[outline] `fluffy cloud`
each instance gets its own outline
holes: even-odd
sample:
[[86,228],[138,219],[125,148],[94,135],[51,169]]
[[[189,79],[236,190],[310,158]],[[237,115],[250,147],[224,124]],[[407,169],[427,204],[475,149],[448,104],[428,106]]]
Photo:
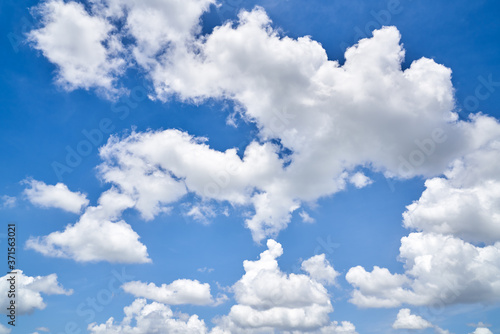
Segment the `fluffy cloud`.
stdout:
[[392,327],[395,329],[424,329],[429,328],[434,326],[431,323],[419,316],[411,314],[410,309],[402,309],[398,312],[396,321],[393,323]]
[[142,297],[165,304],[172,305],[186,304],[205,305],[212,304],[213,300],[210,291],[210,286],[207,282],[203,284],[196,280],[182,279],[178,279],[169,284],[163,284],[159,287],[152,283],[147,284],[139,281],[127,282],[122,287],[124,291],[133,295],[136,297]]
[[350,177],[349,181],[357,188],[362,188],[374,182],[368,177],[362,173],[361,172],[357,172]]
[[88,207],[77,223],[67,226],[63,232],[54,232],[44,237],[31,237],[26,243],[26,247],[37,251],[47,256],[69,258],[80,262],[97,261],[103,261],[127,263],[144,263],[151,262],[148,256],[146,246],[139,242],[139,236],[124,220],[117,220],[122,211],[134,205],[134,201],[112,188],[100,196],[98,206]]
[[[310,202],[344,189],[348,181],[361,188],[371,181],[360,173],[348,174],[358,166],[364,166],[392,177],[408,178],[416,175],[433,176],[442,172],[450,161],[483,145],[499,132],[498,127],[486,128],[492,119],[480,114],[467,121],[458,121],[455,112],[450,70],[428,58],[417,59],[404,71],[401,67],[405,52],[400,43],[400,34],[395,27],[387,27],[374,31],[372,38],[364,39],[346,51],[344,65],[329,60],[323,46],[307,37],[293,39],[282,35],[271,26],[271,21],[262,8],[240,12],[237,22],[229,22],[200,37],[200,17],[214,1],[209,0],[165,1],[94,0],[92,15],[75,3],[49,2],[46,7],[71,8],[85,18],[105,22],[93,28],[85,26],[81,30],[100,37],[91,39],[98,49],[111,50],[103,40],[117,35],[107,25],[119,19],[124,24],[119,33],[131,38],[127,50],[129,57],[144,69],[154,86],[154,97],[164,101],[174,95],[183,100],[197,102],[212,98],[235,100],[243,118],[258,125],[261,143],[252,143],[246,150],[243,162],[233,150],[222,152],[212,150],[197,139],[168,130],[162,133],[134,134],[120,142],[115,139],[103,152],[121,159],[116,165],[102,167],[103,179],[116,185],[136,201],[135,206],[147,220],[160,212],[165,204],[177,200],[188,191],[216,200],[227,200],[234,204],[252,205],[256,213],[245,221],[257,242],[274,235],[287,226],[293,212],[304,202]],[[43,11],[45,26],[32,32],[33,36],[57,36],[50,28],[53,22],[65,21],[73,13],[61,11],[57,20],[52,16],[53,11]],[[197,155],[180,155],[180,161],[174,161],[175,148],[166,147],[177,143]],[[239,165],[242,169],[239,176],[228,175],[224,167],[227,163]],[[160,141],[161,155],[151,151],[151,143]],[[277,158],[283,146],[292,152],[285,158]],[[62,47],[60,53],[73,59],[72,53]],[[270,145],[268,139],[277,139],[281,145]],[[57,61],[72,64],[68,59]]]
[[481,303],[496,302],[500,300],[500,246],[500,242],[484,247],[478,247],[457,238],[438,234],[422,233],[412,233],[407,237],[402,237],[399,257],[405,264],[405,274],[392,274],[387,269],[375,267],[372,272],[368,272],[360,266],[349,269],[346,280],[356,288],[353,292],[351,302],[362,307],[397,307],[403,304],[418,305],[443,305],[463,303]]
[[92,323],[88,327],[89,332],[93,334],[115,334],[160,333],[175,333],[198,334],[203,334],[208,332],[204,322],[195,315],[190,316],[182,313],[174,314],[168,306],[160,303],[154,302],[148,304],[145,299],[137,299],[129,306],[124,308],[125,316],[121,322],[116,322],[114,318],[110,318],[103,324]]
[[62,183],[58,183],[55,185],[48,185],[41,181],[30,179],[24,181],[29,187],[24,190],[24,193],[30,202],[35,205],[46,208],[57,208],[74,213],[78,213],[89,204],[89,200],[86,197],[86,195],[79,192],[71,192],[66,185]]
[[[66,290],[58,283],[56,274],[51,274],[47,276],[39,276],[33,277],[25,275],[22,270],[16,270],[15,278],[16,290],[16,313],[19,315],[32,313],[36,309],[43,310],[46,306],[41,295],[41,294],[52,295],[59,294],[70,295],[74,292],[71,290]],[[10,281],[7,280],[13,275],[8,274],[0,278],[0,292],[3,296],[7,296],[10,286]],[[9,298],[1,298],[0,303],[1,313],[7,313],[7,307],[9,304]]]
[[[330,265],[324,260],[324,256],[314,257],[306,261],[304,266],[313,274],[308,275],[298,274],[285,274],[280,270],[276,259],[283,254],[283,250],[280,244],[273,240],[267,240],[268,249],[260,254],[259,260],[254,261],[244,260],[245,275],[232,287],[237,304],[232,306],[228,315],[218,319],[218,326],[214,331],[234,333],[267,333],[276,330],[298,332],[323,331],[328,332],[328,328],[332,329],[331,333],[354,332],[354,326],[347,322],[340,325],[336,323],[330,323],[329,315],[333,310],[327,290],[316,278],[331,282],[337,274]],[[328,274],[334,277],[324,277]]]
[[403,214],[404,227],[421,231],[402,238],[399,259],[405,263],[405,272],[401,274],[392,274],[387,269],[375,267],[370,273],[360,266],[350,269],[346,276],[347,280],[356,288],[353,292],[351,301],[361,307],[397,307],[403,304],[419,305],[467,303],[487,303],[500,301],[500,273],[498,264],[500,263],[500,175],[499,171],[500,151],[500,138],[499,123],[494,119],[474,116],[473,126],[466,130],[474,140],[481,143],[478,148],[455,160],[442,177],[432,178],[425,182],[426,188],[419,199],[407,207],[407,211]]
[[307,260],[302,262],[301,269],[308,273],[310,277],[321,283],[330,285],[335,283],[335,278],[339,275],[330,264],[328,260],[325,259],[325,254],[321,254],[312,257]]
[[488,328],[482,327],[478,327],[480,328],[475,328],[477,329],[473,332],[469,334],[493,334]]
[[455,161],[451,168],[446,172],[444,177],[430,179],[425,182],[426,189],[422,194],[420,199],[407,207],[407,211],[403,214],[404,224],[407,228],[430,232],[454,235],[470,242],[482,242],[490,244],[500,240],[500,138],[469,154],[463,158]]
[[[236,205],[247,205],[254,203],[257,211],[260,203],[268,197],[266,193],[255,193],[255,188],[262,189],[274,186],[272,180],[282,173],[282,164],[278,157],[276,145],[268,143],[260,144],[256,142],[251,143],[245,150],[242,160],[238,155],[236,149],[229,149],[224,152],[214,150],[204,143],[205,138],[196,138],[177,130],[166,130],[157,132],[135,133],[121,139],[113,138],[99,151],[104,162],[99,168],[102,179],[116,185],[122,192],[136,201],[135,208],[140,211],[144,218],[151,219],[168,204],[177,201],[189,191],[205,199],[229,202]],[[259,214],[283,220],[281,213],[274,213],[278,208],[268,209],[257,212]],[[262,229],[250,227],[258,241],[265,235]],[[268,233],[275,233],[281,228],[278,224],[270,224]],[[289,200],[285,198],[282,202],[286,213]],[[192,216],[198,216],[194,210]]]
[[67,2],[60,0],[48,0],[35,8],[35,12],[41,16],[42,27],[29,33],[29,39],[35,48],[41,51],[46,58],[58,68],[57,82],[66,89],[71,90],[78,88],[88,89],[92,87],[98,88],[107,93],[117,94],[117,90],[114,86],[115,75],[122,73],[125,62],[119,55],[123,47],[114,32],[115,28],[107,21],[101,17],[89,14],[81,3],[71,1]]

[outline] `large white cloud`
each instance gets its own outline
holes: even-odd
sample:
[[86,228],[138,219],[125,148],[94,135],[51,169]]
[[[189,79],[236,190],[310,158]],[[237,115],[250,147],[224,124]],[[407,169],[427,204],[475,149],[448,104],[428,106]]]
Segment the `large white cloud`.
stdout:
[[40,15],[43,26],[29,33],[29,38],[35,48],[42,51],[49,61],[57,66],[57,83],[69,90],[78,88],[88,89],[95,87],[107,94],[114,94],[118,93],[114,83],[115,76],[123,71],[126,62],[118,55],[122,52],[122,46],[114,31],[114,26],[98,15],[92,15],[87,12],[82,4],[73,1],[67,2],[60,0],[50,0],[40,4],[36,9],[36,13]]
[[89,200],[86,197],[86,195],[79,192],[71,192],[66,185],[62,183],[58,183],[55,185],[48,185],[41,181],[30,179],[24,181],[29,187],[24,190],[24,193],[30,202],[35,205],[47,208],[59,208],[69,212],[78,213],[89,204]]
[[138,281],[127,282],[122,287],[124,291],[133,295],[136,297],[142,297],[165,304],[172,305],[186,304],[203,305],[213,304],[213,301],[210,290],[210,285],[207,283],[201,283],[196,280],[182,279],[178,279],[169,284],[163,284],[159,287],[152,283],[145,283]]
[[[399,257],[405,264],[405,272],[401,274],[392,274],[386,269],[375,267],[370,273],[360,266],[350,269],[346,276],[347,280],[355,287],[351,301],[361,307],[396,307],[403,304],[418,305],[467,303],[487,303],[500,301],[500,210],[500,165],[500,141],[497,134],[495,139],[485,143],[477,149],[454,161],[443,177],[433,178],[425,182],[426,188],[419,199],[407,207],[407,211],[403,214],[405,227],[421,231],[402,238]],[[484,131],[473,130],[477,136],[493,137],[498,131],[498,122],[491,119],[481,119],[474,125]]]
[[419,200],[408,206],[407,211],[403,214],[404,220],[404,225],[408,228],[431,232],[455,235],[465,240],[473,242],[484,242],[489,244],[500,241],[500,138],[469,154],[462,159],[456,160],[451,169],[446,172],[444,177],[430,179],[425,182],[426,188]]
[[500,301],[500,241],[493,245],[482,247],[475,246],[455,237],[429,233],[411,233],[408,237],[402,237],[399,258],[405,263],[405,272],[401,274],[392,274],[387,269],[376,267],[370,272],[359,266],[350,269],[346,275],[346,280],[356,288],[353,292],[351,302],[362,307],[397,307],[403,304],[416,305],[444,305],[466,303],[487,303]]
[[110,318],[103,324],[92,323],[88,327],[89,332],[93,334],[133,334],[146,333],[150,334],[171,333],[203,334],[208,332],[205,323],[195,315],[190,316],[182,313],[173,313],[169,306],[160,303],[154,302],[148,304],[145,299],[137,299],[129,306],[124,308],[125,316],[122,321],[117,322],[114,318]]
[[[499,130],[491,118],[479,115],[466,122],[458,121],[455,113],[451,70],[426,58],[416,60],[404,71],[401,67],[405,52],[400,43],[400,34],[395,27],[384,27],[346,51],[344,65],[329,60],[323,46],[307,37],[293,39],[282,35],[271,26],[271,21],[262,8],[240,12],[237,22],[229,22],[200,37],[200,17],[214,1],[209,0],[165,1],[94,0],[92,13],[85,12],[73,2],[63,5],[80,8],[82,15],[110,23],[119,19],[125,22],[119,34],[132,37],[126,50],[152,81],[156,91],[151,95],[163,101],[174,95],[186,101],[201,101],[212,98],[235,100],[244,119],[257,124],[261,143],[253,143],[247,148],[243,162],[232,149],[222,153],[211,149],[198,140],[168,129],[163,133],[134,134],[120,142],[115,139],[104,151],[104,157],[118,157],[117,165],[105,163],[102,168],[103,179],[118,185],[121,190],[136,201],[135,206],[146,219],[150,219],[169,203],[178,199],[188,191],[216,200],[227,200],[234,204],[252,205],[256,212],[245,221],[257,242],[274,235],[287,226],[293,212],[305,201],[310,202],[342,190],[349,181],[360,187],[371,182],[358,173],[351,174],[356,166],[365,166],[384,173],[389,177],[433,176],[442,172],[450,161],[476,149],[498,134]],[[279,146],[265,142],[274,137],[292,153],[285,158],[278,159]],[[225,169],[228,163],[243,167],[238,175],[229,175]],[[190,158],[170,146],[176,143],[190,150]],[[51,34],[48,24],[31,34]],[[160,145],[161,155],[151,151],[153,143]],[[106,29],[107,39],[118,34]],[[50,21],[50,12],[45,11],[46,21]]]
[[134,205],[134,201],[112,188],[101,195],[98,206],[89,206],[76,224],[67,225],[63,232],[54,232],[44,237],[30,237],[26,243],[26,247],[37,251],[47,256],[56,257],[71,258],[79,262],[98,261],[129,263],[144,263],[151,262],[148,256],[147,249],[139,240],[139,236],[124,220],[117,220],[122,211]]
[[[16,274],[8,274],[0,278],[0,292],[2,296],[0,303],[1,313],[6,314],[11,299],[7,298],[9,289],[10,291],[11,282],[15,282],[15,289],[16,294],[15,298],[16,306],[16,314],[20,315],[32,313],[35,309],[43,310],[46,306],[46,305],[41,294],[52,295],[71,295],[74,291],[64,289],[58,281],[56,273],[45,276],[37,276],[33,277],[25,275],[22,270],[15,270]],[[10,277],[15,275],[15,280],[9,282]]]
[[[305,268],[310,269],[311,275],[297,274],[286,274],[281,271],[276,260],[283,252],[282,246],[274,240],[267,240],[268,249],[260,254],[260,258],[255,261],[244,260],[245,273],[241,279],[232,286],[237,304],[231,307],[229,314],[217,320],[218,326],[214,331],[234,333],[268,333],[276,330],[297,332],[326,331],[329,327],[334,333],[343,331],[355,333],[354,326],[347,322],[340,325],[330,322],[328,314],[333,311],[329,295],[326,289],[316,278],[322,281],[333,282],[337,274],[332,267],[327,264],[322,257],[314,257],[305,261]],[[333,269],[325,272],[325,266]],[[328,272],[333,277],[327,277]]]

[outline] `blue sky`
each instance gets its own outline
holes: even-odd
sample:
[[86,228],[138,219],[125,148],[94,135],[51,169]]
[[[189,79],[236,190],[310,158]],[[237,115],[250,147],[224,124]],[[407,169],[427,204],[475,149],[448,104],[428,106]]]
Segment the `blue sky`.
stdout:
[[[149,1],[105,0],[84,2],[54,1],[3,1],[1,5],[1,121],[0,210],[2,217],[1,245],[4,249],[8,221],[17,223],[17,265],[22,294],[15,328],[2,317],[0,333],[133,333],[169,333],[176,328],[185,333],[408,333],[499,333],[500,271],[500,131],[499,4],[493,1],[219,1]],[[140,308],[134,321],[122,324],[125,306]],[[205,322],[188,324],[177,312],[197,316]],[[76,152],[75,164],[68,166],[68,152]],[[149,325],[136,320],[140,317],[152,320]],[[91,313],[92,297],[98,302]],[[231,173],[231,163],[240,167]]]

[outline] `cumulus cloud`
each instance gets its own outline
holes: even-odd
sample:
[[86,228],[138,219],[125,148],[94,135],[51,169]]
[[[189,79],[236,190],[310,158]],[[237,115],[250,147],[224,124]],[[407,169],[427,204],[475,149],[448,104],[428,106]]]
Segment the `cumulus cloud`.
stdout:
[[134,206],[134,201],[112,188],[101,195],[98,206],[89,206],[76,224],[67,225],[63,232],[58,231],[42,237],[30,237],[26,243],[26,247],[39,252],[47,256],[55,257],[70,258],[80,262],[87,262],[104,261],[126,263],[147,263],[152,261],[148,258],[147,248],[139,240],[139,236],[125,221],[116,219],[124,209]]
[[73,1],[65,2],[61,0],[49,0],[35,7],[35,13],[41,17],[42,26],[38,29],[31,31],[28,36],[34,47],[42,52],[45,57],[52,63],[57,66],[57,83],[69,91],[78,88],[98,88],[106,94],[114,94],[118,92],[114,84],[115,76],[121,74],[126,62],[119,56],[123,47],[115,33],[115,27],[102,17],[88,13],[82,4]]
[[331,285],[335,283],[335,278],[341,274],[337,273],[325,257],[325,253],[311,257],[310,259],[303,261],[301,267],[304,271],[308,273],[310,277],[323,284]]
[[22,182],[30,186],[23,191],[29,201],[33,204],[45,208],[57,208],[74,213],[80,213],[82,209],[88,205],[89,201],[86,197],[86,195],[80,192],[71,192],[66,185],[62,183],[58,183],[55,185],[48,185],[43,182],[32,179],[29,179]]
[[492,331],[485,327],[478,327],[480,328],[475,328],[477,329],[473,332],[469,334],[493,334]]
[[[422,231],[454,235],[470,242],[482,242],[490,244],[500,241],[500,137],[492,142],[454,162],[451,168],[445,172],[445,177],[433,178],[425,182],[426,189],[418,200],[407,207],[407,211],[403,214],[405,227]],[[495,122],[493,126],[499,126]]]
[[[41,294],[52,295],[71,295],[74,291],[64,289],[58,281],[56,273],[45,276],[39,276],[33,277],[25,275],[22,270],[15,270],[16,300],[16,314],[20,315],[33,313],[35,309],[43,310],[46,307]],[[8,274],[0,278],[0,291],[3,296],[7,296],[11,285],[9,280],[13,274]],[[8,312],[7,309],[9,302],[9,298],[2,298],[0,301],[1,312],[5,314]]]
[[105,323],[101,324],[91,323],[88,327],[89,332],[93,334],[125,334],[148,333],[175,333],[198,334],[203,334],[208,332],[204,321],[199,319],[197,315],[190,316],[182,313],[174,313],[169,306],[160,303],[154,302],[148,304],[145,299],[136,299],[131,305],[124,308],[125,316],[122,321],[117,321],[113,318],[109,318]]
[[[360,165],[391,177],[408,178],[418,175],[433,176],[441,173],[452,160],[478,148],[498,133],[498,128],[485,131],[487,123],[494,122],[485,115],[476,115],[468,121],[458,121],[455,112],[450,70],[428,58],[417,59],[404,71],[401,67],[405,52],[400,43],[400,33],[395,27],[384,27],[345,51],[345,64],[330,60],[321,44],[308,37],[294,39],[281,35],[262,8],[257,7],[251,11],[241,11],[236,22],[228,22],[201,37],[200,17],[214,2],[210,0],[166,1],[93,0],[90,13],[74,2],[64,3],[53,0],[45,5],[49,10],[41,11],[45,26],[32,32],[31,36],[57,36],[50,24],[71,19],[73,13],[102,23],[93,28],[82,25],[81,30],[93,36],[90,40],[103,55],[111,49],[103,40],[119,34],[107,26],[118,19],[124,27],[114,27],[124,36],[131,37],[127,50],[130,59],[143,68],[154,87],[153,97],[164,101],[175,96],[185,101],[198,102],[213,98],[235,100],[243,119],[255,123],[259,130],[259,141],[248,145],[242,161],[233,149],[222,152],[209,149],[201,140],[170,131],[140,134],[109,143],[103,154],[120,158],[116,165],[105,163],[101,169],[104,180],[117,184],[120,189],[136,200],[135,208],[147,219],[152,219],[166,204],[177,200],[189,191],[206,198],[253,206],[254,214],[245,221],[256,242],[275,235],[287,226],[293,212],[304,202],[311,202],[344,189],[348,181],[361,188],[372,182],[362,173],[349,174]],[[200,154],[174,161],[175,149],[166,147],[175,143]],[[65,46],[58,49],[63,58],[50,61],[72,64],[73,57]],[[227,163],[242,166],[239,176],[228,175],[224,167]],[[162,140],[162,154],[151,152],[151,144]],[[278,158],[283,147],[292,152],[285,158]],[[52,14],[59,7],[72,9],[60,12],[57,20]],[[270,144],[269,139],[276,139],[280,145]],[[103,73],[96,70],[84,70],[90,73]],[[178,171],[181,164],[186,170]]]
[[267,241],[268,249],[260,254],[260,258],[255,261],[244,260],[245,273],[241,279],[232,286],[237,304],[232,306],[228,315],[217,319],[218,326],[213,331],[223,333],[260,333],[277,331],[309,332],[313,331],[329,333],[342,333],[342,329],[347,333],[355,333],[355,327],[346,321],[340,325],[336,322],[331,323],[328,314],[333,311],[327,289],[319,282],[328,279],[331,283],[331,277],[325,278],[327,274],[335,274],[332,267],[324,261],[324,257],[314,257],[306,262],[305,267],[311,271],[310,275],[282,273],[276,259],[283,254],[282,245],[271,239]]
[[362,173],[361,172],[357,172],[350,177],[349,181],[357,188],[362,188],[374,182],[368,177]]
[[201,283],[196,280],[182,279],[178,279],[169,284],[163,284],[159,287],[152,283],[147,284],[139,281],[127,282],[122,287],[124,291],[133,295],[136,297],[142,297],[165,304],[172,305],[186,304],[203,305],[208,305],[213,303],[213,301],[210,290],[210,285],[207,283]]
[[397,307],[403,304],[416,305],[475,303],[483,303],[496,302],[500,301],[500,268],[495,264],[500,263],[500,241],[493,245],[482,247],[475,246],[455,237],[429,233],[412,233],[408,236],[402,238],[399,258],[405,263],[405,272],[401,274],[391,274],[388,269],[376,267],[370,272],[359,266],[350,269],[346,275],[346,280],[356,288],[353,292],[351,302],[362,307]]
[[411,314],[410,309],[401,309],[398,313],[395,321],[392,326],[395,329],[424,329],[429,328],[434,326],[431,323],[421,317],[417,315]]

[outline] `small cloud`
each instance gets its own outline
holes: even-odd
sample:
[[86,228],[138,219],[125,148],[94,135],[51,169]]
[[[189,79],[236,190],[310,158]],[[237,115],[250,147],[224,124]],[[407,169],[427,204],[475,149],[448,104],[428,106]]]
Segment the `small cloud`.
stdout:
[[0,198],[2,199],[2,203],[1,207],[4,208],[12,208],[16,206],[17,198],[15,197],[10,196],[6,195],[4,195]]
[[21,182],[29,186],[23,191],[28,200],[34,205],[44,208],[57,208],[74,213],[80,213],[82,209],[88,206],[89,201],[84,193],[70,191],[66,185],[62,183],[58,183],[55,185],[48,185],[43,182],[32,179],[27,179]]
[[467,324],[467,326],[472,327],[491,327],[491,324],[484,323],[480,321],[481,322],[475,323],[471,323]]
[[210,273],[214,271],[214,269],[212,268],[202,267],[204,268],[198,268],[197,271],[205,273],[204,272]]
[[368,177],[362,173],[360,172],[358,172],[351,176],[349,180],[351,184],[352,184],[357,188],[359,189],[364,187],[368,185],[373,183],[373,181]]
[[299,214],[299,215],[301,218],[303,223],[314,223],[315,221],[315,219],[311,217],[310,217],[308,213],[304,211],[301,211]]
[[216,306],[220,305],[224,303],[228,300],[229,300],[228,296],[224,294],[218,294],[212,306]]
[[216,217],[216,213],[213,207],[208,205],[193,205],[190,210],[186,213],[186,216],[190,217],[194,220],[200,223],[204,224],[208,224],[210,223],[210,219]]
[[39,327],[35,329],[38,331],[47,332],[51,332],[50,331],[47,327]]

